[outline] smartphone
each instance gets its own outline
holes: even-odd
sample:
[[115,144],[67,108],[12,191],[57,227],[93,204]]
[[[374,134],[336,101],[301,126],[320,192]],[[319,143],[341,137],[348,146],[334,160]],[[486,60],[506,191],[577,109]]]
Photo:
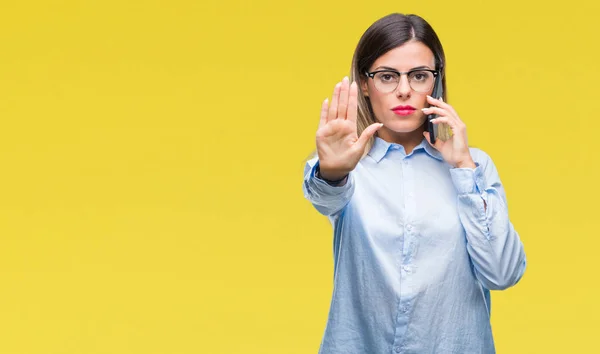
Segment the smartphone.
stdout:
[[[438,139],[439,135],[440,124],[434,124],[430,121],[439,116],[436,114],[430,114],[426,116],[427,124],[427,130],[430,134],[430,139],[432,144],[435,144],[436,140]],[[437,75],[435,79],[434,87],[432,97],[438,99],[443,97],[443,84],[442,80],[441,75]]]

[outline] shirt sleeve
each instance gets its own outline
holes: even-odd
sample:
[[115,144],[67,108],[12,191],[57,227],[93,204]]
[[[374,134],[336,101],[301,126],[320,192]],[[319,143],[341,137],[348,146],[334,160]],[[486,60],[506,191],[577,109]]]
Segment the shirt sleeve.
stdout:
[[333,186],[321,179],[316,177],[315,174],[319,166],[318,158],[313,158],[306,163],[304,171],[303,192],[306,199],[311,202],[316,209],[322,214],[328,216],[334,216],[341,212],[351,199],[354,191],[354,179],[352,171],[348,176],[346,181],[343,185],[337,186]]
[[526,266],[526,257],[523,245],[519,236],[509,218],[505,192],[494,164],[490,157],[481,150],[471,151],[477,167],[473,169],[469,168],[455,168],[450,170],[451,176],[458,193],[458,209],[461,222],[466,232],[467,244],[467,250],[474,267],[475,275],[485,288],[492,290],[502,290],[515,285],[523,276]]

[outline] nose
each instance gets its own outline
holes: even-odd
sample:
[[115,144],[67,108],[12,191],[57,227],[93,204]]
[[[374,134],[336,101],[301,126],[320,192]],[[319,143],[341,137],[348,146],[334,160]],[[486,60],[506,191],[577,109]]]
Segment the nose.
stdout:
[[408,77],[404,75],[402,75],[399,80],[400,80],[396,89],[396,94],[397,96],[402,98],[406,98],[410,97],[412,90],[409,83]]

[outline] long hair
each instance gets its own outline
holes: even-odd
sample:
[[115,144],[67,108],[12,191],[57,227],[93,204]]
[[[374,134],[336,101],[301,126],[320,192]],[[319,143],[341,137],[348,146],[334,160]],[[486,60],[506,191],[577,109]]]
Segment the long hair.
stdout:
[[[382,18],[373,23],[365,32],[360,39],[353,56],[351,68],[351,80],[356,81],[359,91],[358,99],[357,132],[359,137],[369,125],[377,122],[375,118],[369,98],[361,94],[362,80],[368,80],[366,73],[376,60],[385,53],[410,41],[417,41],[422,43],[433,52],[435,61],[435,69],[439,71],[442,76],[443,98],[447,102],[446,93],[445,56],[442,45],[437,35],[429,23],[418,15],[393,13]],[[370,138],[365,153],[372,147],[374,138]]]

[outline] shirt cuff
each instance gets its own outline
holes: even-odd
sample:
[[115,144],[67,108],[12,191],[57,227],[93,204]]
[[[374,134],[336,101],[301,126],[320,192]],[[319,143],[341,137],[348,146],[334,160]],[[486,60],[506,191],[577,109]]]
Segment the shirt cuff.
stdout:
[[476,161],[476,168],[454,168],[450,170],[452,180],[457,190],[458,194],[480,194],[485,191],[486,185],[485,177],[481,168]]
[[310,177],[314,179],[318,185],[325,188],[342,189],[348,185],[350,181],[351,175],[352,174],[348,174],[340,184],[334,185],[332,185],[327,182],[321,178],[320,179],[317,173],[316,173],[320,166],[320,164],[318,160],[310,172]]

